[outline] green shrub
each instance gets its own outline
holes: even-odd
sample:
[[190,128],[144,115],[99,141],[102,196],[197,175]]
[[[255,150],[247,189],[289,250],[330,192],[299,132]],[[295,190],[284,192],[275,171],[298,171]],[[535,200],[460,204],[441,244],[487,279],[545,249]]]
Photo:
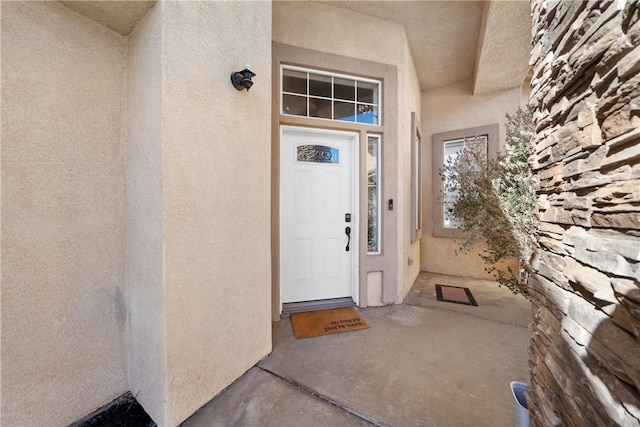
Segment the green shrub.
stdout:
[[[535,210],[536,201],[533,186],[533,177],[528,160],[533,151],[534,133],[531,111],[519,109],[513,116],[507,115],[505,152],[498,155],[497,159],[487,159],[486,148],[483,144],[467,143],[457,156],[447,161],[441,172],[447,194],[457,194],[457,198],[447,205],[447,212],[456,221],[459,228],[466,232],[463,239],[457,242],[461,253],[468,253],[476,244],[481,243],[484,250],[479,255],[487,266],[485,270],[494,276],[497,282],[515,293],[528,297],[526,284],[530,269],[530,260],[535,243],[534,233],[536,225]],[[516,271],[510,268],[505,272],[496,267],[497,263],[513,258],[519,259],[520,270]]]

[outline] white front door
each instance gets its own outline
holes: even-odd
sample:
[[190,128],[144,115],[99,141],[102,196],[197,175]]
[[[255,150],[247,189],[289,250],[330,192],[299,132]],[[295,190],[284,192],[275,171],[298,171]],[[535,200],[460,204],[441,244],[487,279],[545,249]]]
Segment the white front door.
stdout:
[[357,159],[358,133],[352,133],[283,126],[281,130],[280,175],[280,271],[281,303],[309,301],[346,297],[357,298],[356,276],[354,269],[357,258],[357,228],[356,213],[357,187],[354,183],[357,176]]

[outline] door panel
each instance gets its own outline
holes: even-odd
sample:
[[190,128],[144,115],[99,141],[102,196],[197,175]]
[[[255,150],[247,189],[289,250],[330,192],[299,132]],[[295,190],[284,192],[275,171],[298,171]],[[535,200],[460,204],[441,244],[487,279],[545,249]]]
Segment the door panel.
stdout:
[[344,215],[342,211],[344,208],[341,204],[341,194],[342,189],[340,180],[341,174],[334,172],[325,172],[321,178],[322,189],[320,193],[322,197],[322,207],[323,219],[325,224],[337,224]]
[[[353,296],[355,275],[353,266],[356,259],[355,243],[347,250],[346,226],[351,227],[353,234],[357,229],[355,222],[355,202],[354,179],[356,171],[354,165],[358,137],[356,133],[334,132],[302,128],[282,127],[281,136],[280,193],[280,277],[282,303],[309,301]],[[345,213],[352,213],[352,222],[345,223]],[[350,238],[355,242],[355,235]]]
[[325,238],[323,248],[323,278],[326,280],[338,280],[341,271],[340,266],[342,261],[341,252],[345,250],[343,248],[343,239],[329,238]]
[[295,268],[295,280],[299,282],[308,281],[312,279],[312,262],[313,258],[312,249],[313,244],[312,239],[296,239],[295,242],[294,262]]
[[309,224],[312,220],[312,193],[307,190],[312,185],[313,179],[312,173],[309,171],[304,171],[296,170],[294,179],[295,191],[295,222],[298,224]]

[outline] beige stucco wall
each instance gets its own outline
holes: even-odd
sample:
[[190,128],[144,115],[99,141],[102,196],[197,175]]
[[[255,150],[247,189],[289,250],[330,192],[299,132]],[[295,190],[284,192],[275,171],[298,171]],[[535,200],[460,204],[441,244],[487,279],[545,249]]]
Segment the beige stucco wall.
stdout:
[[[163,172],[167,354],[167,424],[176,426],[271,351],[270,272],[270,207],[271,5],[267,2],[203,2],[164,2],[163,43]],[[257,75],[250,91],[237,91],[230,83],[230,72],[241,70],[248,62]]]
[[123,38],[53,2],[2,2],[2,280],[2,366],[1,425],[6,426],[65,426],[127,391],[125,335],[126,326],[125,253],[125,185],[121,119],[125,69],[125,42]]
[[403,64],[404,58],[403,42],[406,38],[403,26],[398,23],[381,19],[320,3],[308,2],[275,1],[272,3],[274,24],[273,31],[273,41],[280,43],[366,60],[395,65]]
[[[411,204],[410,193],[411,147],[410,142],[411,112],[416,111],[419,115],[421,102],[419,86],[404,27],[400,24],[324,4],[305,2],[273,2],[273,41],[293,46],[396,66],[398,71],[397,130],[394,134],[385,133],[383,144],[393,144],[395,149],[391,150],[396,162],[392,171],[388,171],[387,178],[393,173],[394,177],[383,182],[383,209],[386,209],[388,199],[393,198],[395,207],[397,244],[392,248],[382,246],[384,251],[395,251],[397,292],[396,301],[400,303],[409,290],[419,271],[420,243],[410,244],[410,220]],[[408,266],[408,256],[414,257],[414,266]],[[371,305],[377,305],[372,300]]]
[[[401,145],[399,167],[399,182],[402,205],[402,219],[398,227],[400,245],[402,251],[398,258],[399,270],[402,274],[398,291],[398,302],[402,302],[410,290],[421,269],[421,258],[420,254],[422,239],[411,244],[412,188],[411,182],[412,160],[412,147],[411,140],[413,135],[411,117],[411,113],[415,112],[419,122],[421,117],[421,93],[414,63],[408,43],[405,38],[403,64],[401,68],[403,75],[401,86],[402,90],[399,95],[401,131],[400,139]],[[409,266],[409,258],[413,259],[413,264]]]
[[163,237],[162,100],[162,4],[156,4],[138,25],[130,36],[128,47],[127,76],[127,133],[126,156],[127,210],[127,281],[129,299],[128,346],[128,377],[129,387],[148,413],[158,422],[166,418],[166,335]]
[[[500,142],[504,144],[506,113],[513,114],[521,104],[521,88],[515,88],[480,96],[471,96],[471,81],[423,92],[422,99],[423,157],[422,161],[423,173],[423,225],[424,229],[421,253],[421,263],[423,271],[479,278],[491,278],[484,270],[485,266],[477,252],[466,254],[456,254],[457,245],[453,239],[433,237],[433,217],[434,201],[432,196],[434,179],[439,179],[437,171],[433,171],[432,156],[433,134],[496,123],[500,123]],[[513,262],[512,267],[518,266]]]
[[[264,2],[159,2],[126,39],[56,3],[2,2],[2,184],[2,425],[68,425],[130,389],[160,426],[179,424],[269,352],[271,348],[270,297],[270,190],[271,4]],[[251,92],[237,92],[230,84],[229,75],[248,63],[258,75]]]

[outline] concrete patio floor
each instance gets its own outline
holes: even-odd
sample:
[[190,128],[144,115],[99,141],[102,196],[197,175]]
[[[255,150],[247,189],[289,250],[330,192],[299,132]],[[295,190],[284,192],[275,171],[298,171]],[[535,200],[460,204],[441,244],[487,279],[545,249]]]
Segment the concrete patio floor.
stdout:
[[[273,324],[274,346],[272,353],[185,422],[184,426],[343,426],[369,425],[411,426],[512,426],[513,403],[509,387],[510,380],[528,382],[527,349],[529,334],[527,328],[531,314],[529,302],[492,282],[421,273],[404,304],[358,310],[372,328],[353,332],[295,340],[288,317]],[[436,301],[435,283],[469,287],[480,306],[476,307]]]

